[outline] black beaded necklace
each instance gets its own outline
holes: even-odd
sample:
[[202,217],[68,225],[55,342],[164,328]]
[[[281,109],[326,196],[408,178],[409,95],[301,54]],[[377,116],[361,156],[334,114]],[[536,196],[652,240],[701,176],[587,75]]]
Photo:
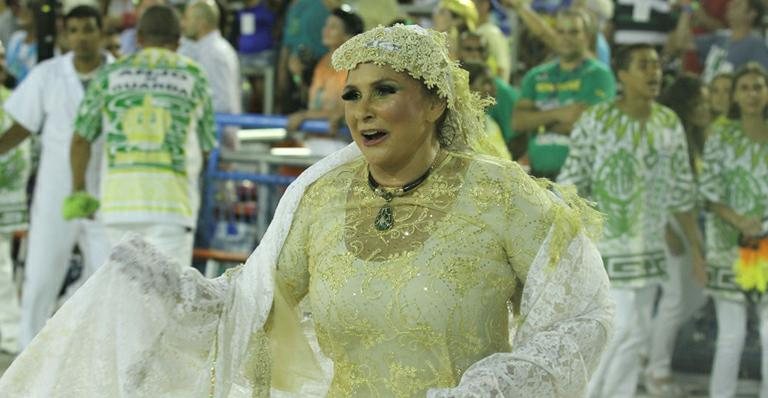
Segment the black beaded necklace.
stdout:
[[381,197],[385,200],[385,204],[379,209],[377,216],[374,221],[375,228],[380,231],[385,231],[391,229],[394,224],[394,217],[393,210],[390,203],[394,197],[402,196],[418,187],[427,179],[436,161],[439,156],[436,155],[428,169],[420,176],[416,179],[408,183],[401,187],[393,188],[382,188],[372,175],[369,168],[368,173],[368,185],[376,195]]

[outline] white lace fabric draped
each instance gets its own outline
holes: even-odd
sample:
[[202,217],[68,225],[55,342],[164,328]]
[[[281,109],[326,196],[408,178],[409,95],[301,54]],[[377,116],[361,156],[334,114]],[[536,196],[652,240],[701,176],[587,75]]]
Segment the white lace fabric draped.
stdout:
[[[207,397],[224,398],[278,395],[273,386],[290,390],[297,385],[283,385],[277,381],[305,381],[302,390],[293,390],[295,396],[322,396],[330,381],[307,356],[306,348],[295,349],[296,336],[266,335],[279,320],[269,318],[275,294],[275,264],[305,189],[326,172],[361,156],[353,144],[311,167],[288,189],[259,248],[250,257],[246,265],[211,281],[193,270],[179,271],[177,266],[137,238],[125,241],[114,250],[109,261],[66,303],[0,379],[0,397]],[[480,360],[464,372],[458,387],[428,391],[430,397],[531,396],[580,396],[608,338],[613,311],[607,295],[608,283],[598,252],[584,233],[569,237],[566,250],[551,257],[553,240],[562,235],[554,225],[532,264],[525,283],[512,352],[497,353]],[[292,356],[290,363],[277,363]]]

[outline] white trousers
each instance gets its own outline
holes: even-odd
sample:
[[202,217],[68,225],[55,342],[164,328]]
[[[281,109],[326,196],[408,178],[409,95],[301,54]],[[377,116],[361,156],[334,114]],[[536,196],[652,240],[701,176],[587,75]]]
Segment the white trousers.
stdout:
[[160,251],[176,261],[182,269],[191,266],[194,240],[194,231],[189,228],[180,225],[168,224],[131,223],[129,224],[110,224],[106,226],[107,234],[109,239],[110,247],[114,247],[129,234],[135,234],[139,235],[146,241],[154,246]]
[[18,296],[18,291],[14,282],[13,273],[13,263],[11,253],[12,234],[7,233],[0,233],[0,349],[12,352],[18,351],[18,333],[20,318],[20,312]]
[[[713,367],[710,382],[710,398],[731,398],[736,394],[740,361],[747,333],[747,304],[730,300],[716,298],[714,302],[717,316],[718,330]],[[756,306],[758,312],[760,340],[762,349],[761,364],[761,375],[762,381],[759,394],[759,398],[768,398],[768,343],[768,303],[761,303]]]
[[615,302],[616,308],[614,322],[614,334],[606,347],[599,364],[588,386],[588,398],[630,398],[635,396],[639,376],[641,369],[640,356],[650,325],[650,316],[657,285],[650,285],[640,288],[611,288],[611,296]]
[[648,357],[647,374],[652,377],[658,379],[671,377],[671,361],[676,339],[680,326],[705,304],[706,298],[701,287],[697,285],[692,275],[692,263],[690,253],[686,246],[686,251],[676,256],[672,254],[667,249],[666,255],[668,278],[661,284],[661,297],[658,303],[657,312],[652,324]]
[[102,224],[92,220],[65,221],[60,217],[38,217],[33,213],[29,233],[28,253],[25,268],[21,305],[22,309],[19,340],[21,349],[27,346],[43,327],[55,308],[57,298],[69,268],[72,251],[77,243],[83,256],[84,264],[81,280],[85,280],[106,261],[109,249]]

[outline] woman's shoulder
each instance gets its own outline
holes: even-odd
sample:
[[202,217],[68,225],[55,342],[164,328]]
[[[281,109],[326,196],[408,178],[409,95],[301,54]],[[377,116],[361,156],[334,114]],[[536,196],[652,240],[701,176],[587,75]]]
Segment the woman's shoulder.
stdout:
[[326,198],[330,195],[344,191],[341,187],[349,185],[353,178],[365,167],[365,160],[361,157],[356,159],[339,165],[319,177],[307,187],[304,196],[310,198],[317,198],[321,199]]
[[525,207],[529,210],[544,212],[551,206],[554,197],[548,192],[547,181],[531,177],[517,162],[475,153],[461,153],[454,156],[463,157],[468,160],[467,180],[472,187],[472,191],[479,195],[484,194],[494,196],[502,207]]
[[[482,217],[495,219],[490,225],[501,228],[500,233],[509,235],[511,226],[517,229],[530,231],[538,230],[542,238],[551,230],[552,239],[549,249],[558,254],[581,230],[589,237],[594,239],[598,237],[602,228],[602,217],[589,202],[578,196],[575,187],[556,184],[546,179],[530,177],[518,163],[474,155],[460,155],[471,159],[467,173],[468,191],[473,201],[480,204],[488,204],[487,211]],[[507,219],[507,223],[498,221]]]

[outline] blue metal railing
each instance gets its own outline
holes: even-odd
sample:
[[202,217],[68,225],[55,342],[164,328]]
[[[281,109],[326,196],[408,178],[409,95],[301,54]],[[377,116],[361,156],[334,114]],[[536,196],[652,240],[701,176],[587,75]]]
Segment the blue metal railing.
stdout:
[[[204,191],[201,209],[199,232],[199,243],[205,247],[209,246],[216,226],[214,218],[215,190],[215,181],[228,180],[249,181],[255,184],[274,186],[286,186],[294,181],[295,177],[290,176],[232,171],[222,171],[218,169],[221,158],[221,148],[218,144],[209,154],[204,176]],[[218,113],[215,116],[217,143],[221,144],[221,138],[224,127],[235,126],[242,128],[286,128],[288,117],[280,115],[243,114],[237,115]],[[329,125],[327,120],[310,119],[301,124],[299,130],[303,132],[318,134],[328,133]],[[345,127],[339,130],[343,134],[350,134]],[[266,206],[266,203],[259,203],[259,206]]]

